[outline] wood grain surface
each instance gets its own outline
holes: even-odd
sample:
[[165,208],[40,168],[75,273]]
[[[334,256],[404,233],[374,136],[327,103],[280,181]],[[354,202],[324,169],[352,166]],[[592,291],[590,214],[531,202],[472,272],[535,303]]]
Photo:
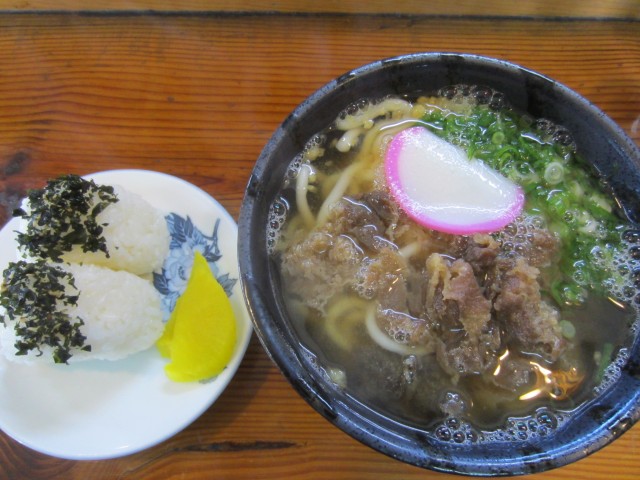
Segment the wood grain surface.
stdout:
[[[614,21],[477,18],[403,17],[380,15],[111,15],[64,14],[0,14],[0,225],[28,188],[40,187],[46,179],[68,172],[82,174],[114,168],[142,168],[165,172],[185,179],[211,193],[237,219],[246,183],[256,158],[276,127],[299,102],[326,82],[348,70],[381,58],[418,51],[448,51],[484,54],[516,62],[554,78],[583,94],[608,114],[640,144],[640,23],[632,20]],[[0,479],[277,479],[284,478],[335,479],[339,478],[430,479],[460,478],[405,465],[365,447],[331,425],[305,403],[287,383],[254,337],[237,375],[217,402],[200,418],[176,436],[148,450],[123,458],[101,461],[66,461],[35,453],[0,432]],[[536,479],[634,479],[640,477],[640,425],[600,451],[570,466],[531,476]]]
[[250,0],[98,0],[90,2],[83,0],[0,0],[0,11],[21,12],[66,11],[81,11],[102,12],[106,11],[147,12],[209,12],[318,13],[361,14],[481,16],[570,18],[627,19],[640,18],[640,0],[606,0],[596,1],[574,0],[532,0],[524,1],[502,0],[487,0],[483,1],[471,0],[393,0]]

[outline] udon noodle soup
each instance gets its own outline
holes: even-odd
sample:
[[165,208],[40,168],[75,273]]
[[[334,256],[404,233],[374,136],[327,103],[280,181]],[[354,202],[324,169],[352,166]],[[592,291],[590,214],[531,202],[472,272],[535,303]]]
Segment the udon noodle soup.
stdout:
[[[430,431],[441,439],[461,442],[495,438],[543,435],[567,419],[580,404],[602,390],[617,377],[637,329],[640,298],[640,230],[626,220],[611,193],[581,160],[570,133],[564,127],[512,111],[500,93],[481,87],[457,85],[420,98],[390,97],[359,102],[343,111],[327,129],[315,135],[291,163],[279,197],[271,207],[267,241],[271,254],[279,267],[287,307],[301,339],[314,354],[318,365],[335,383],[362,402],[388,416]],[[412,221],[390,197],[383,168],[386,145],[399,130],[420,125],[465,150],[469,158],[479,159],[520,185],[527,196],[523,213],[499,232],[455,235],[429,230]]]

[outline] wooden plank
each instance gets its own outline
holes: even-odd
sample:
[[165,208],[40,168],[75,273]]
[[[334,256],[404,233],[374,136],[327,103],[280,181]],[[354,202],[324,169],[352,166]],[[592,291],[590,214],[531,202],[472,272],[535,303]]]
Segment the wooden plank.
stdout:
[[445,0],[396,0],[391,2],[387,0],[247,0],[240,2],[233,0],[107,0],[91,2],[79,0],[1,0],[0,11],[20,11],[25,12],[60,11],[111,12],[115,11],[130,12],[252,12],[356,14],[423,15],[539,17],[605,18],[640,19],[640,0],[607,0],[598,2],[578,0],[533,0],[529,1],[495,0],[482,1],[470,0],[451,1]]

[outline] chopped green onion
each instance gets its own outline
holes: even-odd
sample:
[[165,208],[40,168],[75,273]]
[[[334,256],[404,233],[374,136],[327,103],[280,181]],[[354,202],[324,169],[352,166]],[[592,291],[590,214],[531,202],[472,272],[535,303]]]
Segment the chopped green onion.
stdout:
[[576,333],[576,331],[575,327],[572,322],[571,322],[567,320],[563,320],[559,322],[559,324],[563,337],[570,340],[574,338]]
[[501,145],[505,140],[505,134],[501,131],[497,131],[492,135],[491,142],[495,145]]
[[564,168],[562,164],[558,162],[551,162],[546,166],[544,173],[544,178],[546,182],[550,185],[556,185],[564,180]]

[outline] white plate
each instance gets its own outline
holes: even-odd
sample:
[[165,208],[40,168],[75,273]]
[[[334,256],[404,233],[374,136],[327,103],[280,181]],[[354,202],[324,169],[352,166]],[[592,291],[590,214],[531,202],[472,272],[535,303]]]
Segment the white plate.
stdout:
[[[19,442],[39,452],[66,459],[105,459],[127,455],[155,445],[172,436],[193,422],[218,398],[234,375],[244,355],[252,333],[252,325],[241,294],[237,257],[237,226],[232,218],[217,201],[201,190],[183,180],[161,173],[139,170],[116,170],[87,175],[98,183],[117,184],[140,195],[160,210],[178,220],[179,226],[188,226],[186,238],[172,232],[173,249],[170,255],[173,267],[180,267],[181,257],[190,258],[195,244],[215,252],[215,236],[220,258],[209,265],[229,292],[238,324],[238,339],[233,357],[226,369],[215,379],[207,383],[174,383],[166,377],[163,369],[166,362],[154,347],[120,361],[91,361],[68,365],[22,365],[9,362],[0,354],[0,429]],[[19,219],[12,219],[0,232],[0,272],[15,258],[14,230]],[[190,260],[186,268],[170,268],[164,274],[165,286],[179,290],[190,267]],[[170,303],[170,294],[164,297]]]

